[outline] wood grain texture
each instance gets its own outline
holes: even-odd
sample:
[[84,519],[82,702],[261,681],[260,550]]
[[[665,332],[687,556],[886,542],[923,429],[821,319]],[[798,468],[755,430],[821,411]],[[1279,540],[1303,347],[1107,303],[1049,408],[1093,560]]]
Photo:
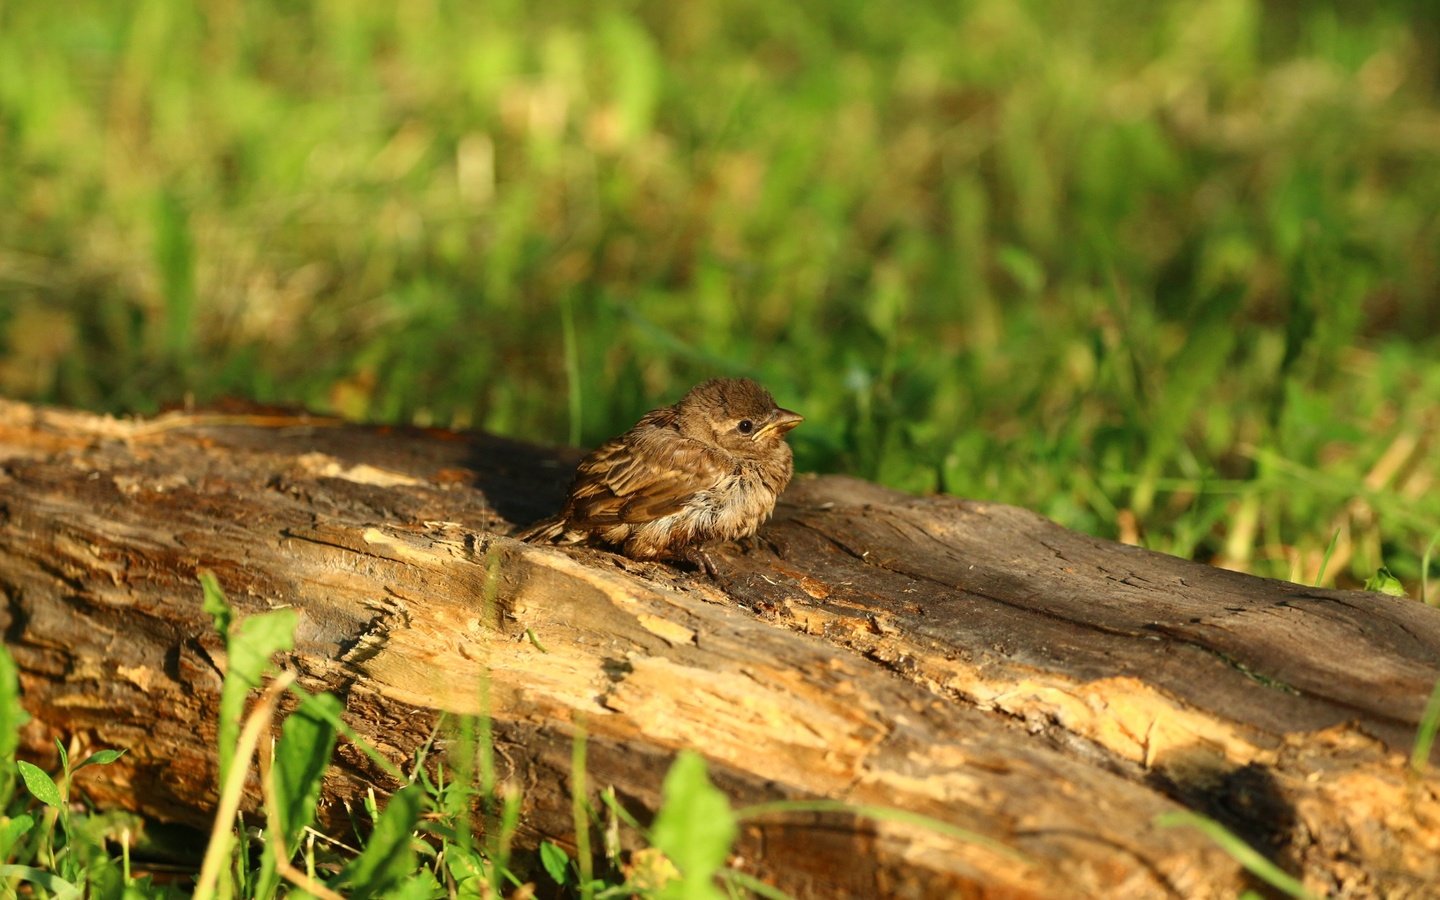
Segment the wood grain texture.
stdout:
[[[1426,698],[1440,675],[1440,612],[1398,599],[1258,579],[1079,535],[1020,509],[945,498],[914,498],[845,478],[798,478],[757,540],[712,554],[724,584],[661,563],[635,563],[598,550],[529,547],[505,536],[557,507],[577,456],[480,435],[357,427],[285,413],[208,414],[129,422],[0,402],[0,618],[32,715],[25,747],[40,762],[54,738],[130,750],[105,781],[84,780],[94,802],[139,810],[154,818],[204,825],[215,798],[214,725],[225,654],[200,606],[196,569],[212,569],[243,613],[288,606],[300,614],[296,651],[286,660],[307,687],[340,695],[350,724],[391,760],[405,765],[444,712],[492,714],[503,773],[525,791],[521,845],[571,841],[569,753],[577,727],[586,729],[592,788],[608,785],[643,818],[657,807],[661,776],[678,748],[698,748],[734,804],[823,797],[911,810],[984,836],[1002,849],[901,822],[846,814],[791,814],[748,821],[736,852],[739,865],[800,896],[1231,897],[1250,883],[1240,867],[1194,831],[1156,826],[1156,815],[1189,808],[1219,819],[1320,893],[1417,898],[1440,880],[1440,778],[1408,774],[1404,763]],[[393,787],[355,747],[342,740],[325,790],[324,813],[335,826],[369,785]]]

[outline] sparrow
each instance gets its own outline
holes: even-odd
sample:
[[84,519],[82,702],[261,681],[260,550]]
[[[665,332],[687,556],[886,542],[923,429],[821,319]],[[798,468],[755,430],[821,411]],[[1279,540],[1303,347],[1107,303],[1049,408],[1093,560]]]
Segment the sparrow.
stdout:
[[771,394],[752,379],[719,378],[700,383],[676,403],[647,413],[630,430],[596,448],[581,460],[560,514],[536,523],[516,536],[529,543],[596,543],[609,545],[632,559],[698,559],[710,570],[703,546],[752,536],[771,515],[778,497],[793,476],[793,457],[784,435],[804,420],[800,414],[777,406]]

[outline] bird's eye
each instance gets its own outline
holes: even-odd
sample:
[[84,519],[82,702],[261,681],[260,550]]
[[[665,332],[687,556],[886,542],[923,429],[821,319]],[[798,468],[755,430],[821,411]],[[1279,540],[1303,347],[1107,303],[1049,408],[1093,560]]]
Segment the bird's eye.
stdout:
[[736,429],[743,435],[750,435],[754,429],[754,423],[748,419],[744,419],[739,422]]

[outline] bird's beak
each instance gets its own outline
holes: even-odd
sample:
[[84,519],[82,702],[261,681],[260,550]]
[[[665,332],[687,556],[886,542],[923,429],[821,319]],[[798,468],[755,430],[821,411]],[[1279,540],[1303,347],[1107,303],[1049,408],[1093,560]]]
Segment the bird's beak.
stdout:
[[756,438],[773,430],[783,435],[805,420],[803,416],[787,409],[777,408],[772,415],[771,420],[755,433]]

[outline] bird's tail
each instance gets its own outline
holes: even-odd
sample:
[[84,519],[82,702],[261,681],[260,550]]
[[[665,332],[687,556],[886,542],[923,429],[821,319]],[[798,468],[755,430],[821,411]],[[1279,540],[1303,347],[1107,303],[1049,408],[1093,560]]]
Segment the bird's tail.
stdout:
[[538,521],[515,535],[515,539],[530,543],[552,543],[561,537],[565,531],[563,518],[557,515]]

